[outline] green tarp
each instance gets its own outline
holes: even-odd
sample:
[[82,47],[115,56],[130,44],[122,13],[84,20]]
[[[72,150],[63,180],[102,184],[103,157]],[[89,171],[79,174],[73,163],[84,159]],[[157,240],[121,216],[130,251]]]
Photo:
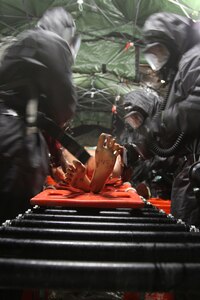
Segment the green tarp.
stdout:
[[[142,47],[141,29],[146,18],[154,12],[166,11],[190,16],[194,19],[200,19],[200,0],[81,0],[0,0],[0,38],[8,36],[15,36],[23,30],[33,27],[46,9],[57,6],[62,6],[68,10],[73,16],[76,21],[77,30],[81,33],[82,39],[81,47],[77,57],[76,63],[73,68],[74,80],[78,90],[79,102],[78,111],[81,111],[78,122],[83,111],[92,111],[97,112],[106,110],[111,112],[112,106],[116,101],[116,97],[121,96],[130,91],[138,87],[138,85],[135,81],[138,75],[136,65],[136,47]],[[91,114],[95,122],[99,122],[99,117]],[[139,63],[145,63],[141,53]],[[109,127],[111,123],[106,119],[106,122]],[[113,117],[110,112],[110,119]]]

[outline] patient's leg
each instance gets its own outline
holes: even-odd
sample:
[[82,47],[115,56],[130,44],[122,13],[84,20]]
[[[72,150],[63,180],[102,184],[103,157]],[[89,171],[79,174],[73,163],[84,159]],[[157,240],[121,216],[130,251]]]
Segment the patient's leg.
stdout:
[[95,193],[97,193],[101,191],[101,190],[104,186],[108,178],[113,171],[117,156],[121,153],[121,146],[115,142],[115,140],[111,135],[105,134],[101,134],[98,141],[97,146],[95,153],[95,159],[96,167],[94,171],[93,178],[92,176],[90,187],[91,185],[91,191]]
[[67,170],[65,178],[65,182],[75,188],[81,189],[82,190],[86,192],[90,191],[90,181],[87,176],[86,173],[86,169],[84,165],[79,161],[75,160],[77,161],[73,161],[73,165],[69,165]]

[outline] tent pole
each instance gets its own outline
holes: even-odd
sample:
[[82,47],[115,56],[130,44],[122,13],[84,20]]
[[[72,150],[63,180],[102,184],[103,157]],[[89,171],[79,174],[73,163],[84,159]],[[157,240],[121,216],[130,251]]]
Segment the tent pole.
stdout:
[[140,72],[139,68],[140,56],[140,48],[139,46],[135,46],[135,82],[138,83],[139,83],[140,79]]

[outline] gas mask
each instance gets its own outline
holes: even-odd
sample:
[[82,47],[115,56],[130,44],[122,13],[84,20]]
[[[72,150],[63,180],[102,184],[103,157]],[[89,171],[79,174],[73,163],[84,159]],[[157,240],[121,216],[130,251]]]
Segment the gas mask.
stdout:
[[74,26],[70,27],[66,27],[63,31],[62,33],[62,37],[68,44],[70,48],[73,58],[73,60],[75,60],[81,44],[81,38],[79,34],[76,34],[76,28],[74,23]]
[[159,43],[148,44],[144,52],[144,55],[146,60],[152,69],[152,70],[157,72],[158,71],[162,69],[167,63],[170,57],[170,53],[166,47],[163,44]]
[[77,55],[81,44],[81,39],[80,35],[75,35],[71,40],[69,45],[70,47],[73,59],[75,61]]

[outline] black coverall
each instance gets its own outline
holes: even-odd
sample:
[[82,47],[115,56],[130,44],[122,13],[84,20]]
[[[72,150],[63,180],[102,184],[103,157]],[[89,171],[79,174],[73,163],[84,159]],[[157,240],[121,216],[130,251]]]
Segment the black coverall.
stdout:
[[144,119],[144,123],[137,129],[132,129],[132,134],[129,133],[129,144],[126,144],[128,159],[128,165],[132,167],[132,173],[131,180],[132,184],[136,187],[142,182],[149,186],[153,197],[157,197],[158,196],[164,199],[169,199],[171,190],[172,178],[172,173],[177,167],[176,159],[173,157],[169,158],[165,158],[157,156],[151,157],[148,159],[144,159],[140,157],[135,161],[133,153],[134,149],[131,147],[131,143],[135,144],[136,146],[140,148],[140,144],[143,144],[144,137],[143,134],[143,127],[146,126],[146,117],[148,121],[148,119],[154,117],[159,110],[163,102],[163,98],[153,91],[149,89],[141,88],[125,95],[124,100],[124,106],[129,108],[132,111],[138,111],[143,115]]
[[200,151],[200,141],[199,137],[200,121],[200,42],[199,33],[195,23],[185,17],[180,16],[168,13],[158,13],[149,17],[145,23],[143,31],[147,45],[153,43],[158,42],[166,46],[170,53],[170,59],[166,68],[171,71],[176,70],[171,89],[164,111],[151,123],[150,130],[151,135],[159,137],[161,147],[168,148],[175,144],[180,133],[184,132],[184,138],[182,143],[176,154],[177,160],[180,160],[179,169],[173,182],[171,198],[172,202],[171,212],[176,218],[181,219],[190,224],[200,226],[200,199],[197,200],[193,191],[193,186],[189,179],[188,172],[192,164],[199,159]]
[[70,49],[66,41],[53,32],[46,30],[38,29],[27,31],[20,35],[14,43],[7,49],[0,68],[0,172],[1,176],[0,183],[0,221],[14,217],[18,213],[22,213],[29,205],[29,199],[42,190],[44,181],[48,171],[48,150],[45,141],[39,129],[34,133],[27,134],[26,113],[26,105],[32,96],[38,99],[39,111],[43,112],[60,126],[71,118],[75,110],[76,104],[76,95],[72,79],[71,65],[73,61]]

